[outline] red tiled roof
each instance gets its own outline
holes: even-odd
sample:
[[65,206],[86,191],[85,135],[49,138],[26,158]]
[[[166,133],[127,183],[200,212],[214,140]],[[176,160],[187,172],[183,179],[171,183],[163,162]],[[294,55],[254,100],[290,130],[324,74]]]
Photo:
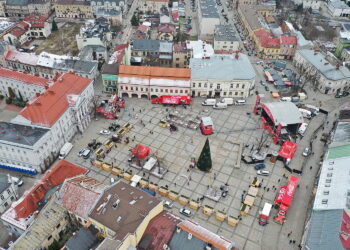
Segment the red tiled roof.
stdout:
[[67,109],[69,105],[67,98],[67,95],[78,95],[91,83],[91,79],[84,78],[76,75],[73,73],[67,73],[57,78],[55,82],[45,93],[41,95],[32,103],[27,105],[20,113],[20,115],[29,120],[34,124],[38,124],[51,127],[60,117]]
[[292,45],[297,45],[297,37],[295,36],[281,36],[280,39],[281,44]]
[[207,243],[211,243],[214,247],[220,250],[224,250],[229,249],[231,248],[233,244],[232,241],[226,239],[208,230],[196,223],[192,221],[188,220],[182,222],[177,226],[186,232],[190,233],[197,238]]
[[82,175],[80,176],[77,176],[70,179],[67,179],[61,189],[60,194],[61,199],[60,204],[66,209],[82,218],[87,219],[90,211],[93,207],[99,196],[105,187],[104,184],[92,178]]
[[148,26],[144,25],[140,25],[137,29],[139,31],[145,33],[148,31]]
[[74,164],[64,160],[60,160],[57,164],[53,169],[47,171],[44,177],[40,181],[39,183],[35,185],[32,189],[25,193],[22,198],[18,201],[14,208],[16,215],[16,219],[23,218],[27,218],[31,214],[35,212],[38,208],[38,202],[42,200],[47,190],[54,188],[54,187],[63,183],[65,179],[70,178],[77,175],[85,174],[89,171],[87,169]]
[[160,25],[158,28],[158,32],[165,33],[173,33],[175,31],[175,27],[172,25],[166,24],[162,24],[164,25]]
[[6,55],[5,58],[6,61],[11,61],[29,65],[36,66],[38,59],[39,59],[38,56],[33,53],[30,53],[20,52],[16,50],[9,50]]
[[10,29],[9,33],[16,37],[20,37],[22,35],[28,30],[30,25],[27,23],[23,21],[21,21],[17,23]]
[[254,32],[258,39],[262,47],[267,48],[280,48],[280,39],[276,38],[273,38],[271,32],[267,31],[263,29],[262,29]]
[[148,247],[149,249],[158,250],[163,250],[164,244],[167,244],[171,239],[175,230],[176,226],[181,220],[181,219],[166,211],[163,211],[151,220],[148,225],[143,235],[144,237],[148,235],[152,236],[152,241],[150,245]]
[[48,87],[48,79],[35,76],[28,74],[21,73],[14,71],[2,68],[0,68],[0,77],[14,80],[25,83],[33,85],[37,85],[43,87]]
[[45,22],[46,22],[48,18],[43,16],[28,16],[24,18],[24,21],[30,23],[32,29],[33,28],[44,28]]
[[191,75],[191,70],[186,68],[176,68],[156,67],[138,66],[120,65],[119,71],[119,75],[122,76],[134,76],[146,78],[155,78],[176,79],[189,79]]

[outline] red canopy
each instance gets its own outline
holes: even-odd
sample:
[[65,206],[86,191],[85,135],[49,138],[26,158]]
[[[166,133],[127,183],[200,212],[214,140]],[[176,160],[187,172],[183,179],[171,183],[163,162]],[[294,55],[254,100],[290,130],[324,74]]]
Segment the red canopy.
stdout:
[[291,203],[294,195],[294,193],[298,184],[298,177],[294,176],[291,176],[289,180],[285,194],[282,199],[282,204],[284,204],[286,206],[290,206]]
[[140,159],[144,159],[149,155],[150,151],[149,147],[141,145],[142,144],[139,144],[137,145],[133,148],[132,153],[135,157]]
[[280,204],[282,201],[283,197],[285,194],[287,187],[288,186],[281,186],[278,193],[276,198],[275,200],[275,204]]
[[290,141],[285,141],[282,146],[279,152],[279,156],[280,156],[286,159],[292,159],[296,150],[297,150],[297,144],[294,143]]

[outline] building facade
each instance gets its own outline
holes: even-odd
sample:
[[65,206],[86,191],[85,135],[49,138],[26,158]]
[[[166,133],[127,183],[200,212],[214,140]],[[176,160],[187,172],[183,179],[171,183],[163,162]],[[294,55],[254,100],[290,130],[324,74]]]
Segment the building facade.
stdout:
[[0,212],[1,214],[5,212],[11,205],[12,203],[18,199],[18,186],[14,183],[9,175],[0,175]]
[[211,97],[222,97],[245,98],[250,95],[255,83],[255,72],[247,56],[243,54],[236,54],[236,56],[214,56],[208,59],[193,58],[190,60],[191,78],[191,94],[194,98],[196,96]]
[[63,0],[57,0],[54,4],[54,8],[56,13],[56,17],[61,18],[84,19],[93,19],[94,17],[91,6],[89,1]]
[[161,8],[164,7],[168,7],[168,0],[141,0],[139,4],[139,10],[145,13],[149,12],[154,13],[159,13]]
[[198,9],[199,34],[199,38],[202,39],[212,38],[214,34],[215,26],[219,25],[220,23],[220,18],[219,14],[215,0],[201,0],[197,3],[199,4]]
[[29,15],[28,4],[28,0],[6,0],[5,11],[5,16],[8,17],[23,17]]
[[328,10],[328,12],[331,16],[336,17],[349,17],[350,15],[350,7],[345,3],[341,1],[331,1],[327,4]]
[[145,98],[149,99],[163,95],[178,95],[185,96],[190,95],[190,81],[191,69],[177,68],[154,67],[134,66],[120,65],[118,79],[118,93],[120,97],[132,97]]
[[235,30],[232,25],[219,25],[215,27],[214,38],[214,49],[215,51],[234,52],[239,50],[239,41],[236,34]]
[[298,50],[294,58],[293,63],[298,70],[301,74],[303,81],[309,81],[312,86],[316,89],[323,93],[328,94],[335,94],[340,92],[349,90],[350,76],[350,71],[347,67],[332,63],[331,61],[318,51],[304,49],[302,50]]
[[28,11],[30,15],[39,16],[49,17],[53,10],[52,7],[52,1],[48,0],[28,0]]
[[185,42],[181,42],[177,43],[174,43],[173,46],[173,54],[172,58],[173,60],[172,67],[181,68],[188,68],[189,66],[189,61],[192,56],[192,49],[187,48],[187,46]]

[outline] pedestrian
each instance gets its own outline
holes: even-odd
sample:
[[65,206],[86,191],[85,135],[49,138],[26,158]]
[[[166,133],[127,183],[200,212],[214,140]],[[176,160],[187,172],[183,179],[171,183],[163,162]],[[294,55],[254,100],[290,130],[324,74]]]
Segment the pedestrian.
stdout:
[[293,240],[293,244],[297,243],[296,242],[296,240]]
[[312,166],[310,166],[310,170],[312,170]]
[[308,189],[308,185],[306,185],[306,189]]
[[274,188],[275,188],[274,184],[273,187]]
[[277,189],[275,186],[274,190],[276,191]]
[[190,185],[190,182],[188,180],[187,185]]
[[290,233],[288,233],[287,235],[288,239],[290,237]]
[[289,240],[289,244],[293,243],[292,242],[292,240]]
[[269,190],[271,189],[267,188],[267,192],[269,192]]
[[290,236],[292,233],[292,231],[290,231],[289,234]]
[[139,112],[141,113],[142,110],[140,108]]
[[263,183],[264,179],[262,179],[261,183]]
[[298,188],[301,186],[298,184],[297,187]]
[[176,188],[177,185],[176,182],[174,183]]
[[133,106],[133,113],[135,111]]
[[191,176],[189,176],[189,181],[191,181]]
[[278,184],[280,181],[280,179],[278,179]]
[[261,199],[264,199],[264,196],[262,194]]
[[266,186],[262,187],[265,189],[263,190],[266,190]]

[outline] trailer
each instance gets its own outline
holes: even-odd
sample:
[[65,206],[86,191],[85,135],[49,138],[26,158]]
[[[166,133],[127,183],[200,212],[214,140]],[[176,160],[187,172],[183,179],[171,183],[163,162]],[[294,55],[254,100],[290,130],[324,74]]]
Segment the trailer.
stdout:
[[296,188],[297,188],[299,178],[295,176],[291,176],[287,185],[288,186],[282,186],[279,191],[275,200],[275,206],[279,208],[279,211],[274,220],[276,223],[283,224],[285,220],[288,210],[292,202]]
[[267,224],[268,224],[268,219],[272,208],[272,204],[266,202],[263,208],[263,209],[260,214],[259,219],[259,224],[263,226]]
[[164,95],[155,98],[151,100],[152,104],[157,104],[174,105],[184,104],[188,105],[191,104],[192,100],[191,97],[187,96],[176,96]]

